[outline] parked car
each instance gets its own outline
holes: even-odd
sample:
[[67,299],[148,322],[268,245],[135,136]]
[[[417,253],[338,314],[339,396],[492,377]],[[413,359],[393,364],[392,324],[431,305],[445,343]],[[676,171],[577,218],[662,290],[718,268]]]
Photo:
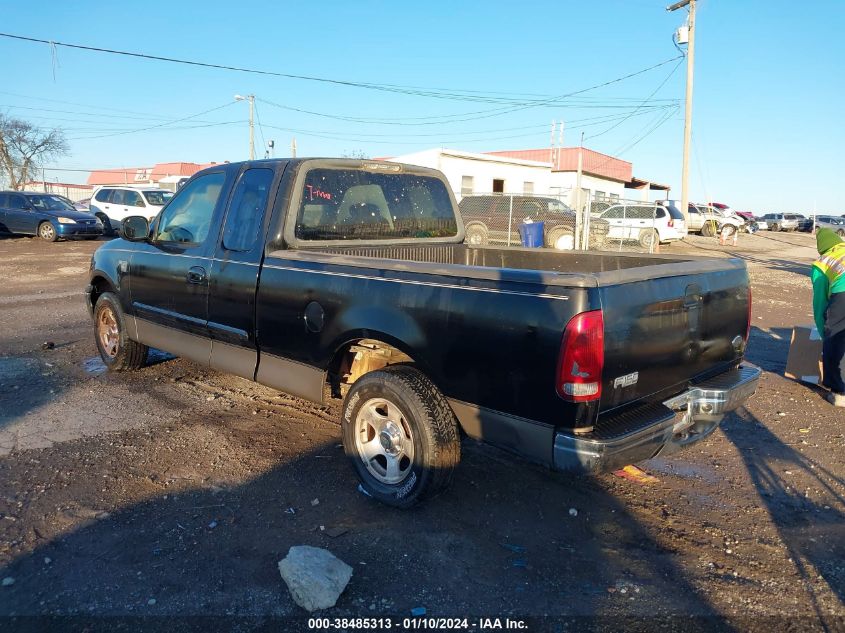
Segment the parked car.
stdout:
[[807,217],[802,214],[796,213],[795,215],[798,222],[797,230],[801,232],[813,232],[814,228],[814,223],[813,219]]
[[[746,221],[730,211],[726,213],[711,205],[692,203],[688,203],[688,210],[686,228],[688,232],[696,232],[708,237],[718,235],[725,224],[733,225],[737,230],[745,230]],[[679,201],[675,200],[665,200],[660,203],[668,208],[680,212]]]
[[61,196],[45,193],[18,191],[1,191],[0,196],[0,232],[24,235],[36,235],[50,242],[63,238],[97,239],[103,232],[103,226],[99,219],[88,213],[78,211]]
[[754,216],[753,221],[756,224],[757,230],[769,230],[768,221],[762,216]]
[[823,215],[815,216],[815,230],[817,231],[821,228],[827,228],[833,230],[841,237],[845,237],[845,218],[836,216]]
[[[546,247],[561,250],[570,250],[574,248],[574,237],[576,226],[576,214],[572,209],[558,199],[551,197],[503,194],[499,195],[465,195],[458,206],[465,223],[467,243],[475,245],[497,244],[519,246],[521,242],[519,232],[520,226],[527,217],[536,222],[544,222],[544,243]],[[598,221],[590,224],[590,247],[601,248],[608,233],[609,228],[606,222]]]
[[683,216],[680,211],[659,205],[616,205],[610,206],[595,216],[607,222],[609,226],[608,239],[623,241],[637,241],[643,248],[652,249],[656,239],[660,243],[667,243],[683,239],[687,235],[686,226]]
[[107,234],[112,235],[119,231],[123,219],[133,215],[142,215],[152,221],[167,201],[173,196],[173,192],[163,189],[147,187],[113,186],[104,186],[97,189],[90,201],[90,211],[100,219],[104,226]]
[[772,231],[794,231],[798,229],[799,223],[799,219],[796,214],[786,213],[767,213],[769,214],[764,214],[762,219],[766,222],[769,230]]
[[405,508],[447,487],[460,460],[462,434],[508,449],[557,470],[586,472],[612,469],[685,448],[711,435],[728,411],[741,406],[755,392],[762,370],[743,362],[750,326],[751,295],[745,262],[738,258],[674,257],[670,260],[646,254],[559,252],[466,244],[464,223],[446,178],[438,171],[417,166],[348,159],[291,159],[222,164],[197,172],[179,191],[151,225],[144,215],[125,219],[122,238],[105,243],[93,255],[86,295],[99,354],[110,371],[140,369],[151,346],[174,353],[215,370],[232,373],[313,401],[342,397],[339,419],[343,445],[364,493],[387,504]]

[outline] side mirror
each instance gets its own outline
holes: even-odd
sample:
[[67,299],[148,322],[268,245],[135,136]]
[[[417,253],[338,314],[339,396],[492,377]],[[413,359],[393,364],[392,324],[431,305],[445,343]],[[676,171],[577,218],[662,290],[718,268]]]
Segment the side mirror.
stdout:
[[149,240],[150,228],[147,219],[142,216],[129,216],[122,221],[122,235],[124,239],[134,242],[140,242]]

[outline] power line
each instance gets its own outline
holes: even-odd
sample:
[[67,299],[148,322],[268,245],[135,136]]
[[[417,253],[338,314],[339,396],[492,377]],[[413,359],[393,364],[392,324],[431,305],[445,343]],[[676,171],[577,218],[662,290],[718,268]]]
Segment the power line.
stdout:
[[678,58],[670,59],[650,67],[592,87],[566,95],[529,101],[503,98],[499,96],[481,97],[480,95],[501,95],[501,92],[461,91],[439,88],[424,88],[391,84],[378,84],[271,71],[162,56],[62,42],[5,33],[0,33],[0,37],[48,45],[52,48],[59,47],[172,63],[223,70],[315,82],[433,98],[467,101],[474,101],[516,105],[518,109],[540,105],[602,87],[633,77],[671,62]]
[[181,122],[231,106],[235,102],[229,102],[224,104],[195,114],[171,121],[147,127],[130,130],[122,132],[118,132],[93,136],[79,137],[70,140],[89,140],[116,136],[140,132],[161,128],[172,124]]
[[586,141],[603,135],[618,127],[641,110],[662,87],[666,84],[683,62],[685,60],[681,59],[672,69],[666,77],[642,103],[627,116],[613,125],[602,131],[585,139]]

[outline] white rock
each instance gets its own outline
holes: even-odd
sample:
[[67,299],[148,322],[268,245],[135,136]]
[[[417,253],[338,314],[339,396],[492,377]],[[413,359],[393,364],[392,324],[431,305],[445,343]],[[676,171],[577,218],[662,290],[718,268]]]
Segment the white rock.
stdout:
[[15,579],[12,577],[4,577],[2,581],[2,585],[3,587],[7,587],[12,585],[15,583]]
[[573,507],[569,509],[569,515],[573,517],[575,517],[579,514],[578,513],[577,509]]
[[288,555],[278,563],[279,571],[297,605],[310,612],[320,609],[326,609],[334,606],[350,580],[352,575],[352,568],[325,549],[308,546],[295,546],[290,548]]

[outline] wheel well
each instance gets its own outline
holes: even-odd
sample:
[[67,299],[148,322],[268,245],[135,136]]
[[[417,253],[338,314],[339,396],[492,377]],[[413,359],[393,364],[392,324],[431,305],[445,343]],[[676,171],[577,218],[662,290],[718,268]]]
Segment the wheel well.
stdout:
[[350,386],[363,375],[381,369],[385,366],[399,364],[414,364],[414,359],[393,345],[376,339],[360,339],[346,344],[335,353],[328,370],[328,376],[333,397],[342,397]]
[[90,298],[92,307],[95,306],[98,299],[105,292],[115,292],[114,288],[107,279],[98,276],[92,279],[91,284]]

